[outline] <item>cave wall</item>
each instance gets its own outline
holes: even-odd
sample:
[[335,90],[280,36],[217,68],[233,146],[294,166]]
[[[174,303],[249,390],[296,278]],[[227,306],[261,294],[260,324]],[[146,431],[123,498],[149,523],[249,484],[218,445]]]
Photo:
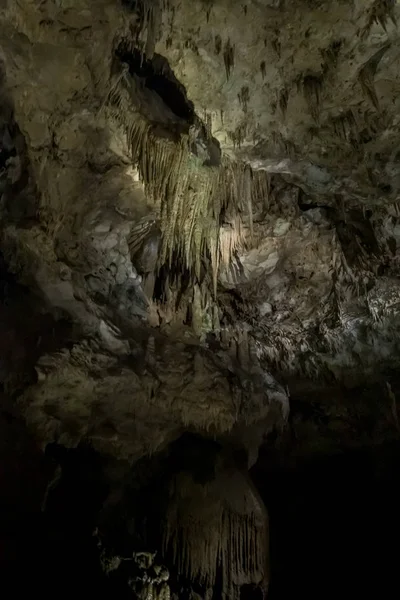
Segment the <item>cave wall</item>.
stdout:
[[[99,512],[112,522],[131,496],[126,490],[139,475],[130,467],[147,465],[153,478],[141,484],[155,494],[159,480],[175,489],[177,515],[186,501],[194,507],[203,493],[214,500],[219,526],[235,494],[229,490],[229,476],[236,477],[248,515],[262,511],[267,495],[260,500],[246,471],[257,462],[259,447],[271,432],[278,440],[260,460],[287,468],[311,457],[377,444],[398,438],[397,377],[399,347],[397,94],[398,4],[384,1],[346,2],[253,0],[243,4],[223,0],[187,2],[45,1],[0,4],[0,133],[1,245],[0,368],[5,429],[10,423],[3,473],[8,487],[14,462],[7,462],[26,423],[40,448],[60,448],[55,464],[62,468],[44,516],[26,517],[26,527],[45,532],[41,553],[61,579],[67,569],[84,574],[86,551],[92,562],[89,571],[101,582],[92,532]],[[232,461],[232,445],[245,455],[245,464],[217,467],[216,484],[198,482],[189,468],[163,479],[158,461],[188,432],[218,442]],[[4,510],[14,525],[31,508],[36,516],[48,469],[33,450],[34,464],[13,490]],[[200,568],[191,570],[176,553],[167,566],[179,564],[187,579],[201,578],[203,587],[213,588]],[[35,493],[12,517],[12,500],[32,477]],[[16,539],[6,544],[14,565],[22,556],[22,524]],[[123,554],[150,544],[134,532],[124,543]],[[259,566],[247,565],[254,576],[248,587],[260,583]],[[132,517],[122,512],[114,539]],[[214,555],[224,551],[206,542],[197,565],[212,546]],[[31,453],[24,447],[18,464],[24,465]],[[148,518],[143,499],[140,529]],[[283,497],[287,480],[275,482]],[[205,518],[197,506],[199,531]],[[96,466],[98,460],[108,460],[113,467]],[[302,509],[294,505],[296,523]]]

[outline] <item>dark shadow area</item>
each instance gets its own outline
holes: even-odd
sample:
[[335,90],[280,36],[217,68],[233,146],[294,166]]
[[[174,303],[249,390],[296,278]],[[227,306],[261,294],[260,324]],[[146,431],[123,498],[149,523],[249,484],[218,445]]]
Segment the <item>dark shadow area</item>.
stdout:
[[[91,536],[95,519],[104,494],[98,456],[89,448],[70,450],[55,446],[44,455],[19,413],[18,398],[28,385],[37,382],[35,364],[42,354],[56,352],[59,348],[71,347],[74,339],[73,324],[61,310],[55,314],[48,312],[41,297],[19,282],[0,252],[0,569],[3,585],[19,597],[37,592],[43,599],[58,596],[69,598],[81,590],[101,596],[107,584],[100,569],[96,540]],[[62,475],[57,486],[49,496],[45,513],[42,508],[47,486],[55,474],[57,466],[62,466]]]
[[37,377],[34,367],[38,359],[42,354],[54,352],[63,347],[71,348],[75,335],[73,324],[68,315],[61,310],[49,312],[46,308],[42,299],[27,287],[18,283],[17,278],[9,269],[6,261],[0,251],[0,382],[7,390],[10,396],[16,396],[29,384],[36,381]]
[[2,96],[2,102],[0,108],[0,208],[7,216],[7,220],[18,224],[23,227],[30,223],[35,222],[37,218],[38,202],[36,186],[30,163],[27,147],[24,136],[14,118],[14,111],[12,103],[3,87],[5,80],[5,74],[0,73],[0,89]]
[[185,471],[192,473],[195,480],[200,483],[205,483],[213,478],[216,457],[222,448],[218,443],[195,434],[185,433],[167,446],[164,451],[152,456],[141,458],[118,484],[118,502],[107,503],[99,516],[99,526],[107,546],[124,556],[134,551],[148,551],[161,548],[162,529],[169,496],[168,487],[171,479],[175,474]]
[[[139,461],[131,468],[105,461],[88,445],[82,444],[75,449],[68,449],[56,444],[49,445],[44,455],[38,448],[21,420],[2,410],[0,416],[0,568],[4,584],[20,596],[39,591],[41,598],[81,596],[132,598],[124,571],[130,565],[124,563],[117,575],[107,578],[100,569],[98,540],[92,533],[97,526],[105,545],[120,556],[129,557],[133,551],[158,551],[158,556],[170,570],[172,591],[179,591],[179,598],[191,600],[193,589],[202,598],[203,590],[175,573],[171,556],[162,556],[160,526],[164,514],[168,483],[175,472],[189,471],[200,484],[213,479],[216,457],[222,450],[221,444],[186,432],[159,454]],[[397,593],[397,542],[400,532],[399,501],[400,442],[391,443],[300,461],[289,469],[272,459],[270,448],[264,447],[251,475],[269,510],[270,526],[271,582],[268,598],[274,600],[303,596],[310,599],[335,598],[345,595],[362,598],[365,594],[387,599]],[[245,584],[241,591],[241,600],[261,600],[260,589]],[[56,483],[48,493],[44,513],[41,509],[47,485],[57,474]],[[213,600],[220,600],[218,577]]]
[[[91,594],[96,586],[95,572],[98,582],[102,574],[99,569],[97,548],[90,531],[97,506],[93,498],[101,498],[97,483],[96,460],[82,450],[70,455],[68,450],[60,449],[57,456],[45,456],[19,413],[19,398],[27,386],[37,381],[35,365],[41,353],[54,352],[73,343],[73,324],[60,310],[56,315],[47,311],[42,299],[25,286],[19,283],[0,252],[0,567],[3,589],[11,589],[16,596],[39,595],[44,598],[51,598],[55,595],[65,598],[78,594],[82,588]],[[64,467],[59,489],[49,502],[49,511],[42,513],[42,505],[48,482],[52,479],[57,465],[62,463]],[[98,594],[102,593],[103,585],[98,584]]]
[[400,443],[393,443],[304,462],[296,468],[275,470],[265,468],[262,455],[253,472],[254,479],[269,509],[270,523],[271,583],[269,598],[273,600],[295,597],[318,598],[337,598],[342,596],[387,598],[397,595],[399,587],[397,571],[398,554],[397,545],[400,532],[400,518],[398,509],[400,500],[399,474],[400,462]]
[[167,60],[164,56],[155,53],[150,59],[141,50],[132,47],[131,43],[121,42],[115,51],[115,58],[120,67],[128,64],[130,77],[135,84],[135,97],[140,107],[140,113],[156,126],[157,135],[177,140],[182,132],[186,134],[192,129],[193,140],[191,146],[192,153],[202,159],[204,166],[219,166],[221,162],[221,148],[219,143],[211,134],[211,128],[207,125],[196,115],[193,103],[188,99],[185,87],[176,77]]
[[178,117],[190,124],[194,122],[195,113],[193,103],[187,99],[185,89],[176,78],[166,59],[160,55],[155,54],[151,60],[145,57],[139,49],[125,49],[123,45],[120,45],[115,54],[119,60],[129,65],[129,70],[130,74],[139,77],[145,87],[149,90],[158,94],[168,108]]
[[[37,450],[23,424],[6,428],[9,433],[7,446],[2,443],[0,481],[2,491],[0,529],[0,569],[3,585],[18,596],[37,594],[44,598],[53,598],[55,594],[62,598],[92,596],[106,598],[115,592],[115,584],[111,590],[110,583],[101,571],[96,541],[92,534],[99,504],[103,501],[104,492],[99,475],[98,457],[88,449],[66,450],[60,447],[52,449],[52,456],[45,456]],[[62,476],[56,489],[49,494],[46,512],[40,510],[47,482],[51,478],[56,462],[62,465]]]

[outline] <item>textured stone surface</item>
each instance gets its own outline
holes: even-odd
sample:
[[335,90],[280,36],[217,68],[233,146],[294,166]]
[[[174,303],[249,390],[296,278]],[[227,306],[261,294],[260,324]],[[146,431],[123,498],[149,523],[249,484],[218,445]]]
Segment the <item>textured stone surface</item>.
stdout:
[[[2,173],[2,249],[9,267],[41,300],[45,311],[69,316],[74,330],[73,342],[56,354],[35,355],[38,382],[19,399],[21,409],[45,442],[56,438],[69,445],[88,435],[103,451],[134,457],[158,447],[185,428],[241,435],[251,455],[254,449],[244,424],[260,422],[256,440],[287,418],[287,394],[271,376],[284,383],[300,377],[353,386],[369,378],[385,388],[386,370],[397,366],[399,321],[397,168],[398,2],[253,1],[239,4],[226,1],[138,3],[110,1],[33,2],[1,3],[0,28],[3,72],[1,97]],[[205,260],[194,281],[164,264],[157,276],[160,231],[153,227],[160,215],[160,205],[142,184],[132,156],[122,112],[154,121],[160,139],[191,133],[197,160],[219,163],[218,139],[223,155],[269,172],[269,192],[224,219],[220,234],[236,236],[236,216],[242,220],[240,239],[229,265],[219,266],[217,299],[212,294],[210,264]],[[121,82],[128,91],[118,111],[106,108]],[[140,7],[151,8],[152,21],[135,37]],[[137,65],[136,44],[144,41],[145,61]]]
[[[223,0],[207,3],[200,1],[191,3],[190,16],[174,2],[170,3],[175,11],[169,27],[164,28],[159,51],[168,57],[178,77],[184,84],[197,109],[212,116],[213,130],[227,152],[235,152],[274,172],[287,172],[315,193],[330,195],[343,192],[364,200],[384,201],[397,199],[397,90],[399,83],[396,62],[400,44],[396,24],[399,9],[397,1],[382,2],[374,0],[319,2],[298,1],[275,3],[258,1],[243,3],[233,3]],[[231,47],[233,63],[227,73],[225,68]]]
[[[260,445],[274,464],[293,465],[307,457],[373,445],[398,438],[400,298],[399,275],[400,212],[399,205],[398,106],[399,2],[392,0],[248,0],[152,0],[43,0],[1,1],[0,8],[0,240],[1,249],[0,358],[1,408],[22,417],[42,447],[58,454],[60,481],[48,487],[48,507],[72,484],[66,503],[74,506],[64,531],[80,517],[87,535],[102,502],[105,534],[143,549],[149,533],[155,548],[161,546],[160,530],[173,523],[174,509],[184,535],[165,564],[189,576],[191,591],[206,597],[215,579],[218,555],[223,551],[226,579],[239,597],[242,584],[268,587],[268,515],[246,471],[258,462]],[[258,547],[244,568],[238,557],[243,539]],[[93,487],[90,510],[80,511],[81,497]],[[96,461],[104,461],[105,471],[90,478]],[[212,445],[224,459],[220,469]],[[73,526],[66,551],[75,544]]]

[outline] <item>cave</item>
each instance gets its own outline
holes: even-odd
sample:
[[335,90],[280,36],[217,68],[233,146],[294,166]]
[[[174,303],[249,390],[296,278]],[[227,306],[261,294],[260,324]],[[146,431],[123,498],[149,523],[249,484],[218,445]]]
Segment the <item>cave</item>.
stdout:
[[152,600],[274,600],[291,598],[392,597],[398,588],[396,547],[399,534],[400,396],[400,177],[397,93],[400,4],[386,0],[134,0],[5,1],[0,2],[0,563],[3,587],[21,596],[28,594]]

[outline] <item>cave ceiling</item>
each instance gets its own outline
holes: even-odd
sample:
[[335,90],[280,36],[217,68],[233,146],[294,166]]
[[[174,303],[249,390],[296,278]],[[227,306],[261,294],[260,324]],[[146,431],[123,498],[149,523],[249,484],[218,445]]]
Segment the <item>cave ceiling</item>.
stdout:
[[134,460],[163,447],[187,430],[241,441],[253,463],[265,434],[284,428],[291,404],[295,424],[307,442],[322,433],[325,440],[349,440],[366,432],[359,415],[368,420],[370,441],[398,434],[397,405],[400,319],[399,250],[400,237],[399,32],[400,4],[395,0],[184,0],[95,0],[1,0],[0,9],[1,89],[0,123],[1,249],[4,266],[1,359],[2,392],[15,404],[43,445],[53,441],[72,447],[85,437],[102,453]]

